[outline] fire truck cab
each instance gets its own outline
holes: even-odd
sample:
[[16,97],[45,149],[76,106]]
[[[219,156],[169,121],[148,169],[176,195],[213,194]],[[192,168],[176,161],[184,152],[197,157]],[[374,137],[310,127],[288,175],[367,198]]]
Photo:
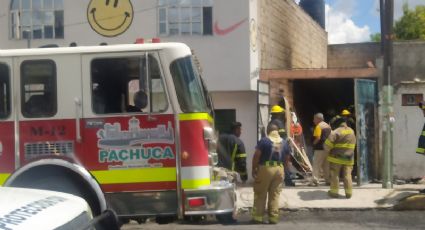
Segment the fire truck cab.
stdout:
[[94,216],[109,208],[113,209],[120,218],[159,216],[186,216],[214,214],[222,219],[235,211],[235,192],[233,183],[212,180],[212,169],[216,161],[216,139],[214,133],[211,100],[192,59],[191,51],[186,45],[177,43],[155,43],[151,44],[141,44],[9,50],[0,50],[0,185],[44,189],[70,193],[84,198],[89,204]]

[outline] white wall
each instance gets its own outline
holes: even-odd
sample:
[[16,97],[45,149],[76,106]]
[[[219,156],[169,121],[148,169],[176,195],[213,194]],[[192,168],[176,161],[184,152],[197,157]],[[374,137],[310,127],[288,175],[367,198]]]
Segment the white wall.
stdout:
[[416,94],[420,93],[424,94],[425,90],[425,83],[420,84],[401,84],[399,88],[395,91],[394,106],[395,120],[396,118],[394,129],[393,147],[394,157],[394,175],[398,178],[416,178],[425,176],[425,156],[415,153],[418,143],[418,139],[423,127],[425,120],[422,113],[417,106],[401,106],[402,94]]
[[[201,63],[203,70],[203,76],[210,91],[227,91],[256,90],[251,88],[250,69],[249,15],[250,11],[249,4],[254,1],[240,0],[214,0],[213,11],[213,24],[218,23],[219,28],[225,29],[243,20],[241,25],[231,32],[225,35],[216,34],[208,36],[173,36],[161,37],[161,41],[180,42],[187,43],[195,52]],[[47,44],[57,44],[61,46],[67,46],[72,42],[76,42],[79,46],[88,45],[97,45],[104,41],[109,44],[128,43],[134,43],[137,37],[147,39],[158,37],[157,10],[157,0],[132,0],[134,15],[133,22],[126,32],[116,37],[108,38],[97,34],[90,26],[87,19],[87,9],[90,1],[84,0],[75,0],[71,1],[65,0],[64,7],[65,39],[39,39],[31,41],[31,47],[37,47]],[[21,48],[27,48],[27,40],[9,40],[9,7],[10,1],[0,1],[0,45],[0,49]]]
[[213,93],[212,96],[214,104],[215,109],[236,109],[236,120],[242,123],[242,131],[241,138],[245,145],[247,156],[247,166],[249,179],[251,180],[251,167],[252,159],[255,149],[257,142],[257,119],[256,115],[257,107],[257,96],[256,92],[227,92]]

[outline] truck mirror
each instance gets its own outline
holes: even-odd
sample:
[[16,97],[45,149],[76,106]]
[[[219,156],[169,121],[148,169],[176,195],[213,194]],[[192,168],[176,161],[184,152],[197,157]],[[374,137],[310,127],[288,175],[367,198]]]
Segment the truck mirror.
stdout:
[[139,91],[135,93],[134,98],[134,102],[135,106],[139,109],[143,109],[147,106],[148,102],[148,98],[146,93],[144,91],[140,90]]

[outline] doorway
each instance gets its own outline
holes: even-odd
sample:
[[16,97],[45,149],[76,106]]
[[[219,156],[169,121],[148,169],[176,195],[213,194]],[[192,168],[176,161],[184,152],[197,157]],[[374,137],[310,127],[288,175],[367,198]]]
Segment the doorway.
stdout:
[[376,84],[376,80],[352,79],[321,79],[293,80],[294,108],[303,127],[304,135],[307,145],[307,152],[312,156],[313,152],[312,148],[313,118],[314,114],[319,112],[324,114],[325,121],[328,122],[335,116],[340,114],[342,110],[347,109],[357,121],[355,126],[357,139],[357,143],[355,160],[356,164],[353,171],[353,176],[357,176],[357,183],[360,185],[368,182],[378,175],[379,165],[377,146],[378,146],[377,125],[376,119],[377,115],[377,102],[378,98]]
[[311,143],[312,139],[313,119],[314,114],[319,113],[319,112],[324,114],[325,122],[329,122],[331,118],[339,114],[344,109],[348,109],[353,114],[355,114],[354,97],[354,79],[309,79],[307,80],[294,80],[293,84],[294,104],[295,110],[302,125],[304,131],[305,129],[304,135],[307,143]]

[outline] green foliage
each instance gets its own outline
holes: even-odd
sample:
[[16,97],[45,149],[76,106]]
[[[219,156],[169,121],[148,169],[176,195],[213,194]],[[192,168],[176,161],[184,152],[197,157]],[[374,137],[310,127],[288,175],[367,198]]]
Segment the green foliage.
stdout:
[[416,6],[415,10],[410,10],[407,4],[403,4],[403,10],[404,14],[395,24],[394,31],[397,40],[425,40],[425,6]]
[[376,33],[374,34],[370,34],[370,40],[373,42],[380,42],[381,40],[381,33]]

